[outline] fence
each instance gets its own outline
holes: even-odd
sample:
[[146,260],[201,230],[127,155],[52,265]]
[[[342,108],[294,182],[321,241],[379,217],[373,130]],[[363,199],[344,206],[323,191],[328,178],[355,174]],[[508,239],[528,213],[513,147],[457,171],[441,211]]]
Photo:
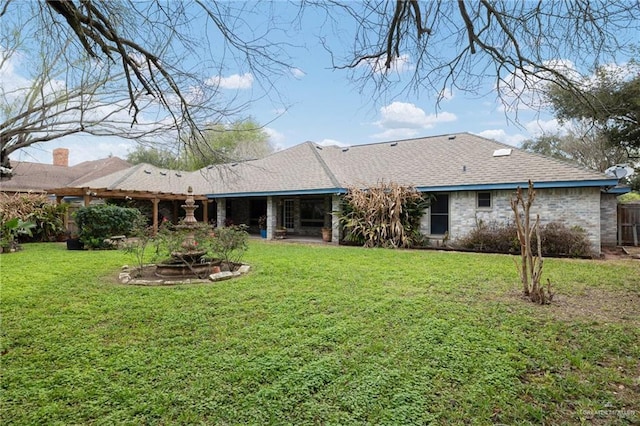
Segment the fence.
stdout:
[[638,246],[640,238],[640,203],[630,203],[628,204],[618,204],[617,214],[618,232],[618,245],[631,245]]

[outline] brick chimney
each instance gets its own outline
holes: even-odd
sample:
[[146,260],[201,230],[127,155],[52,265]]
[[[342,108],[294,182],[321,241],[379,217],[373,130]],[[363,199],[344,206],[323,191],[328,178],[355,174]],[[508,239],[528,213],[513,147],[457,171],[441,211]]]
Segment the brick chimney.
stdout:
[[58,166],[68,167],[69,163],[69,149],[65,148],[57,148],[53,150],[53,165]]

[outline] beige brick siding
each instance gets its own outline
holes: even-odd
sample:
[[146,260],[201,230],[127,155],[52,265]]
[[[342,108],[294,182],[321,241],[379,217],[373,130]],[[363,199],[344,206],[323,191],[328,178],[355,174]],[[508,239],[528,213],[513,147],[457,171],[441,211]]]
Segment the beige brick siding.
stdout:
[[616,195],[603,193],[601,195],[600,219],[601,225],[601,244],[606,246],[617,245],[617,200]]
[[[558,189],[536,189],[536,199],[531,210],[532,215],[540,214],[541,223],[560,222],[570,227],[579,226],[585,229],[592,248],[596,253],[600,253],[601,239],[601,226],[604,226],[607,238],[611,239],[611,231],[615,242],[615,214],[612,221],[603,216],[601,225],[601,197],[599,188],[560,188]],[[511,190],[482,191],[492,193],[492,208],[477,208],[477,191],[467,191],[453,192],[449,194],[449,234],[451,241],[463,237],[476,227],[480,220],[486,223],[504,223],[513,220],[513,213],[510,206],[510,201],[515,191]],[[421,222],[421,230],[424,234],[429,235],[429,213],[428,208]],[[609,210],[605,210],[608,216]]]

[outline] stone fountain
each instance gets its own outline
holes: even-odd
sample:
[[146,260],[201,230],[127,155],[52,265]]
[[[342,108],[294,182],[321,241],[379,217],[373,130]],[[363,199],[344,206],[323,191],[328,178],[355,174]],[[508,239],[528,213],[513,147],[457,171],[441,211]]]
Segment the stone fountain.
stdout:
[[163,278],[182,277],[201,277],[210,274],[211,264],[203,258],[207,251],[198,249],[198,244],[195,237],[196,228],[198,227],[198,222],[194,215],[194,211],[198,208],[193,197],[193,191],[191,186],[188,186],[188,193],[185,203],[181,206],[186,213],[185,218],[181,224],[176,226],[177,229],[186,230],[186,234],[181,244],[182,250],[171,252],[171,258],[156,265],[155,275]]

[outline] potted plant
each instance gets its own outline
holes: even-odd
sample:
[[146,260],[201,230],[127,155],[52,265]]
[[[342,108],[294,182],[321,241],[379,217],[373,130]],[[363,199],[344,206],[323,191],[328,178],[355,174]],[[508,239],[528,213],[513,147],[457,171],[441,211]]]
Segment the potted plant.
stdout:
[[260,232],[260,234],[262,238],[266,238],[267,236],[267,215],[263,215],[259,217],[258,221]]
[[24,221],[17,217],[15,217],[9,220],[3,221],[0,225],[0,247],[2,247],[2,252],[9,252],[18,250],[20,248],[18,242],[18,236],[23,235],[32,236],[32,229],[36,226],[33,222]]
[[322,240],[325,242],[331,242],[332,238],[332,228],[328,227],[323,227],[321,231],[322,233]]
[[66,241],[67,250],[84,250],[84,244],[80,239],[78,234],[72,233],[67,233],[68,237]]
[[275,231],[275,238],[279,239],[283,239],[286,238],[287,233],[287,229],[283,226],[278,226]]

